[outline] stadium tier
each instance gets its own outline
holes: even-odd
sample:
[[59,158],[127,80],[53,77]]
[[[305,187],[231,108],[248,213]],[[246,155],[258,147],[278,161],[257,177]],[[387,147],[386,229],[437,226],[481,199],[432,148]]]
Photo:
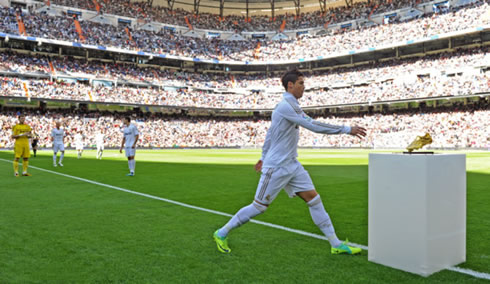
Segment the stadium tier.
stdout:
[[[98,8],[101,13],[117,15],[135,18],[143,18],[148,21],[152,21],[175,25],[187,26],[186,17],[192,26],[203,29],[216,29],[226,31],[275,31],[280,29],[283,22],[285,22],[284,29],[292,29],[309,28],[347,21],[362,17],[366,18],[371,14],[377,14],[404,8],[413,7],[417,5],[429,1],[417,1],[407,0],[392,2],[394,1],[379,1],[362,2],[354,3],[349,7],[332,7],[324,12],[320,11],[301,13],[299,17],[293,13],[278,15],[273,19],[269,16],[265,15],[259,16],[251,16],[249,20],[245,15],[240,16],[236,15],[229,15],[221,17],[219,14],[203,13],[199,13],[197,17],[193,12],[180,9],[170,9],[167,7],[151,6],[146,2],[112,1],[109,4],[101,0]],[[51,2],[57,5],[88,10],[97,11],[96,5],[91,1],[56,0]]]
[[[299,145],[305,147],[337,147],[398,148],[407,146],[416,136],[426,132],[431,133],[434,141],[431,148],[490,148],[490,103],[488,99],[472,106],[460,105],[434,111],[432,108],[420,109],[390,114],[377,114],[357,116],[334,116],[316,117],[320,121],[339,125],[361,125],[369,129],[366,139],[360,140],[348,135],[323,135],[304,130],[301,134]],[[167,116],[156,114],[140,114],[133,117],[141,135],[139,147],[159,148],[164,147],[259,147],[263,144],[270,121],[266,119],[236,118]],[[107,147],[120,147],[122,119],[126,114],[93,112],[83,113],[74,113],[70,111],[51,111],[41,114],[35,110],[22,112],[27,115],[27,121],[40,137],[39,143],[40,147],[51,147],[50,133],[55,121],[64,121],[68,134],[65,143],[73,145],[73,138],[77,131],[82,131],[88,140],[86,144],[93,147],[97,131],[104,129]],[[1,128],[0,147],[12,147],[14,142],[10,139],[11,127],[16,124],[16,111],[3,111],[0,117],[0,130]]]
[[[475,1],[463,6],[453,7],[450,13],[436,14],[432,12],[405,22],[382,25],[375,24],[367,26],[360,26],[354,29],[326,30],[321,34],[309,34],[281,37],[276,40],[250,38],[241,40],[231,40],[203,37],[196,33],[188,34],[162,28],[149,31],[142,26],[131,28],[86,20],[78,20],[69,15],[55,16],[34,11],[23,14],[12,8],[0,9],[0,30],[6,34],[21,34],[35,38],[52,39],[81,43],[97,46],[111,47],[149,52],[171,56],[212,60],[227,60],[243,62],[251,61],[266,62],[319,58],[367,48],[378,48],[394,44],[402,44],[424,38],[435,39],[444,34],[462,31],[471,32],[488,27],[489,19],[488,15],[489,5],[484,1]],[[21,30],[16,18],[21,18]],[[59,29],[60,25],[67,28]]]
[[[282,96],[282,88],[279,77],[260,75],[239,75],[207,74],[162,70],[158,68],[145,68],[134,65],[106,63],[82,60],[27,56],[16,53],[2,53],[0,67],[0,84],[2,96],[74,101],[122,103],[126,104],[233,109],[272,109]],[[377,63],[366,66],[338,69],[332,71],[312,72],[307,76],[307,89],[301,103],[306,107],[313,107],[352,104],[361,104],[422,98],[469,96],[490,92],[490,79],[487,70],[490,64],[487,47],[440,54],[414,59],[399,60]]]

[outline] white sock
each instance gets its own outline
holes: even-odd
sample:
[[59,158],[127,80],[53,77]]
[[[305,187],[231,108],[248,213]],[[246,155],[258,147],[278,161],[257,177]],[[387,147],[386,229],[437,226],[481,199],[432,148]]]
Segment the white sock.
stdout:
[[56,157],[57,159],[56,155],[57,156],[56,152],[53,156],[53,163],[56,164]]
[[128,167],[130,172],[132,172],[132,160],[128,160]]
[[64,157],[64,153],[62,152],[60,156],[59,164],[60,162],[61,164]]
[[135,162],[136,164],[135,159],[132,159],[134,160],[130,160],[132,161],[131,166],[131,172],[133,172],[134,174],[135,170]]
[[252,218],[264,212],[268,208],[254,201],[250,204],[240,209],[229,221],[229,222],[218,231],[218,236],[222,237],[226,237],[230,231],[246,223]]
[[325,235],[328,239],[332,247],[337,247],[341,245],[341,241],[337,237],[333,225],[330,218],[328,214],[325,210],[323,204],[321,200],[320,195],[318,195],[308,202],[309,210],[313,221]]

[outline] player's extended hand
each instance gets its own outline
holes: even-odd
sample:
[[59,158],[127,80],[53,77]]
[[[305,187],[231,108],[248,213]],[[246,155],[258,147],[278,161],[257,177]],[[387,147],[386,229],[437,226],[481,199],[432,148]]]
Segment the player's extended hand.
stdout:
[[366,136],[366,129],[362,127],[356,126],[352,126],[351,129],[350,135],[357,136],[355,137],[362,138]]
[[255,165],[254,167],[256,172],[261,172],[262,168],[263,162],[262,160],[259,160]]
[[119,152],[122,153],[122,148],[120,148]]

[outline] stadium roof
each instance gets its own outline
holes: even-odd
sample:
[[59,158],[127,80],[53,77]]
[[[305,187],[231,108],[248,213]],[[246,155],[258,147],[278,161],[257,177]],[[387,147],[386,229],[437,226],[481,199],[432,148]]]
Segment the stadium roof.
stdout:
[[[298,10],[300,13],[323,10],[333,7],[343,6],[358,2],[366,2],[366,0],[279,0],[149,0],[156,6],[170,7],[193,11],[197,8],[199,13],[207,13],[227,15],[240,15],[244,16],[248,13],[249,16],[256,16],[260,15],[271,16],[273,6],[275,15],[286,14],[295,14]],[[141,2],[141,0],[133,1],[134,2]]]

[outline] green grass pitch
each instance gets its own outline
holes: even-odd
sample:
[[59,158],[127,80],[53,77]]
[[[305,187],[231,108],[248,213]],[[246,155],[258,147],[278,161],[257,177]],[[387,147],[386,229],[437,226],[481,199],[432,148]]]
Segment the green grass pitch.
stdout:
[[[360,256],[330,255],[328,241],[317,239],[257,224],[250,223],[232,232],[228,241],[233,253],[225,255],[218,253],[211,233],[228,221],[227,217],[196,210],[100,186],[31,168],[32,177],[14,177],[11,163],[0,160],[0,283],[52,283],[87,282],[110,283],[116,282],[137,283],[370,283],[452,283],[459,282],[478,283],[486,281],[464,274],[445,270],[426,278],[368,262],[366,250]],[[136,177],[126,177],[127,163],[124,156],[115,151],[105,151],[103,160],[95,160],[95,151],[85,151],[82,159],[77,159],[74,151],[68,151],[62,168],[52,168],[52,151],[42,151],[29,163],[34,166],[188,204],[231,214],[252,201],[259,178],[252,165],[260,158],[260,150],[173,150],[151,151],[137,150]],[[299,159],[309,172],[334,223],[338,237],[360,244],[368,245],[368,150],[300,150]],[[490,152],[467,152],[467,261],[459,267],[490,274]],[[307,206],[298,198],[291,199],[282,191],[276,200],[258,220],[317,234],[321,234],[311,219]],[[13,160],[12,151],[1,151],[0,159]]]

